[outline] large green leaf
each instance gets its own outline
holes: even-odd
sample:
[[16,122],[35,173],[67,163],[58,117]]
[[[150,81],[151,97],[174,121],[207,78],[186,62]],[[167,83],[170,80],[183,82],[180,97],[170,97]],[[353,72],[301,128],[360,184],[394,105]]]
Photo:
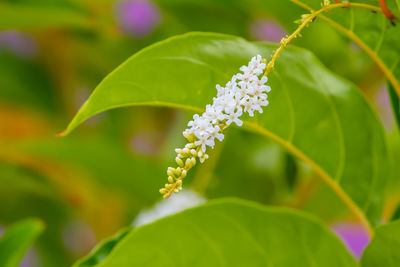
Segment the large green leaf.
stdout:
[[34,219],[27,219],[10,226],[1,238],[0,241],[0,266],[5,267],[17,267],[19,263],[28,249],[43,230],[43,224],[41,221]]
[[380,226],[376,230],[375,235],[371,242],[366,248],[362,256],[361,261],[361,267],[374,267],[378,266],[383,267],[392,267],[399,266],[400,260],[400,221],[396,221],[394,222]]
[[[387,153],[381,125],[360,92],[351,84],[333,75],[321,65],[317,59],[307,51],[296,48],[289,48],[282,54],[277,63],[276,68],[269,76],[272,89],[270,96],[270,105],[263,114],[246,122],[248,128],[273,139],[312,167],[337,193],[362,220],[364,211],[373,222],[379,219],[382,203],[383,188],[387,177]],[[106,77],[96,89],[74,118],[63,135],[67,134],[89,117],[108,109],[131,105],[142,105],[165,106],[200,111],[211,101],[216,92],[215,87],[217,83],[225,84],[240,66],[248,62],[249,58],[257,54],[267,57],[277,46],[268,44],[252,43],[236,37],[210,33],[190,33],[162,41],[137,53]]]
[[100,266],[104,267],[121,266],[273,266],[277,267],[292,266],[357,266],[356,262],[336,236],[325,226],[320,222],[302,213],[280,208],[267,208],[263,206],[237,200],[219,200],[209,202],[203,205],[160,220],[133,230],[117,244],[108,256],[97,265],[76,265],[80,266]]
[[[380,10],[377,1],[360,0],[352,2],[367,3],[371,8],[340,8],[332,10],[319,17],[326,21],[339,31],[344,34],[359,45],[376,63],[386,76],[399,96],[400,93],[400,29],[398,20],[392,21],[387,19]],[[321,0],[290,0],[296,4],[303,7],[308,10],[313,9],[315,10],[320,8]],[[389,1],[390,6],[394,6],[394,1]],[[392,8],[396,15],[399,14],[398,11]]]

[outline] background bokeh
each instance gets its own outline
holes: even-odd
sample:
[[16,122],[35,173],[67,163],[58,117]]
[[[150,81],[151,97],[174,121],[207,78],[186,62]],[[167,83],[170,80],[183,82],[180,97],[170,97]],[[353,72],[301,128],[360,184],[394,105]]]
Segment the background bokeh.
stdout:
[[[27,217],[38,217],[45,223],[45,230],[20,266],[69,267],[76,259],[88,253],[95,244],[133,222],[140,211],[148,208],[161,199],[157,189],[165,183],[165,170],[174,160],[174,148],[185,143],[181,134],[191,113],[162,108],[141,107],[117,109],[100,114],[89,120],[68,137],[56,138],[99,82],[127,58],[146,46],[174,35],[192,31],[208,31],[237,35],[253,41],[277,42],[296,27],[293,21],[298,19],[299,9],[293,6],[285,6],[279,1],[274,1],[273,9],[266,8],[261,1],[167,0],[130,0],[122,1],[100,0],[9,0],[0,2],[0,233],[10,224]],[[308,167],[294,158],[279,146],[255,134],[231,128],[224,143],[217,146],[207,163],[197,168],[186,180],[192,189],[207,199],[225,196],[234,196],[266,204],[287,206],[308,211],[324,219],[348,245],[354,255],[359,256],[368,239],[362,229],[342,204]],[[323,21],[318,21],[303,32],[303,38],[296,40],[294,44],[312,50],[329,69],[358,85],[380,118],[385,128],[392,159],[400,159],[400,143],[398,130],[394,121],[383,75],[372,61],[357,45],[338,33]],[[394,164],[382,220],[388,220],[394,214],[399,200],[400,173],[398,164]]]

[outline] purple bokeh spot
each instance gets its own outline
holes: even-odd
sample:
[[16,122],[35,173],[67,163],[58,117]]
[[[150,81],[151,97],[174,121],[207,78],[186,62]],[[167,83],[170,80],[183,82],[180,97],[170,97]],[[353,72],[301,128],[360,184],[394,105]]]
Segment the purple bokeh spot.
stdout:
[[368,234],[362,226],[362,225],[358,223],[346,222],[339,222],[332,225],[331,226],[332,229],[339,237],[345,244],[351,253],[358,259],[360,258],[365,248],[370,240]]
[[34,247],[31,247],[25,255],[23,259],[19,265],[19,267],[27,267],[42,266],[39,259],[38,254],[35,249]]
[[280,42],[280,41],[287,33],[280,24],[275,21],[276,20],[268,19],[255,19],[255,20],[251,22],[249,30],[250,30],[250,34],[253,39],[258,40],[274,42]]
[[65,246],[67,249],[76,255],[81,256],[86,254],[92,249],[96,242],[96,238],[95,234],[93,230],[89,224],[82,220],[72,220],[66,224],[63,230],[62,235]]
[[389,93],[388,92],[387,85],[383,82],[378,88],[374,95],[374,103],[379,116],[385,128],[388,132],[391,132],[395,127],[395,121],[390,101]]
[[31,35],[17,31],[13,30],[9,30],[0,32],[0,51],[8,51],[14,53],[19,56],[23,58],[29,59],[34,57],[37,53],[38,47],[37,43]]
[[161,17],[158,7],[153,3],[149,1],[145,0],[127,0],[118,2],[116,8],[116,18],[120,26],[124,32],[134,37],[139,38],[144,38],[151,34],[154,30],[160,23]]
[[145,155],[155,156],[157,153],[157,149],[156,145],[152,141],[150,137],[151,133],[143,131],[137,133],[131,138],[130,143],[131,150],[136,153],[137,153]]

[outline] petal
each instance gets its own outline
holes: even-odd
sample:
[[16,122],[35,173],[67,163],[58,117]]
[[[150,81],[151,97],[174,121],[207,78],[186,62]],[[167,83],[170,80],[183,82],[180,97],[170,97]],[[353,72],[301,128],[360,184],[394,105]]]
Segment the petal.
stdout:
[[235,121],[233,122],[235,122],[238,127],[239,125],[239,127],[243,125],[243,121],[239,120],[240,119],[235,119]]

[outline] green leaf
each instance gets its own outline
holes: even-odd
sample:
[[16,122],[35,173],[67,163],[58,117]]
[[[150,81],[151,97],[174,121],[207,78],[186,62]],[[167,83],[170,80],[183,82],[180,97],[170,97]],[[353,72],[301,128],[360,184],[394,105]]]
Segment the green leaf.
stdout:
[[17,267],[19,263],[28,249],[43,230],[44,227],[42,222],[36,219],[27,219],[17,223],[9,227],[0,240],[0,266],[5,267]]
[[[391,21],[386,18],[379,7],[376,0],[371,6],[371,1],[365,0],[359,0],[355,2],[368,4],[368,8],[351,7],[347,8],[339,8],[333,9],[318,17],[326,21],[339,31],[356,43],[372,58],[385,75],[392,85],[398,96],[400,96],[400,45],[400,31],[399,22],[396,20]],[[291,0],[296,4],[308,10],[321,8],[320,4],[321,0]]]
[[249,202],[229,199],[212,201],[200,206],[135,229],[119,242],[104,261],[95,266],[109,267],[116,266],[274,266],[278,267],[291,266],[357,266],[355,261],[337,237],[325,226],[319,221],[303,213],[281,208],[269,208]]
[[396,121],[399,131],[400,129],[400,108],[399,97],[394,90],[393,86],[388,80],[387,82],[387,86],[389,97],[390,99],[393,112],[395,121]]
[[36,6],[20,5],[16,4],[0,3],[0,30],[7,30],[12,29],[25,30],[46,28],[53,27],[69,27],[81,29],[91,29],[91,22],[85,14],[63,8],[55,7]]
[[396,3],[399,10],[400,10],[400,0],[396,0]]
[[374,267],[378,266],[385,267],[395,267],[399,265],[400,259],[400,221],[396,221],[391,223],[380,226],[376,229],[376,232],[374,237],[370,243],[366,248],[362,256],[361,261],[361,267]]
[[[382,206],[383,187],[387,178],[387,152],[382,127],[364,98],[355,86],[333,75],[321,65],[315,57],[305,50],[292,47],[284,51],[276,64],[276,68],[269,76],[269,85],[273,88],[270,97],[270,104],[261,115],[246,122],[247,128],[268,137],[282,145],[293,154],[312,166],[315,170],[361,220],[365,220],[362,213],[366,213],[373,223],[379,220]],[[216,93],[215,87],[216,83],[225,84],[233,74],[237,73],[240,66],[247,63],[252,56],[260,54],[267,58],[277,46],[271,44],[251,43],[237,37],[210,33],[190,33],[168,39],[150,46],[134,55],[105,78],[76,115],[62,135],[66,135],[86,119],[100,112],[113,108],[138,105],[164,106],[201,112]]]
[[400,205],[397,205],[394,211],[392,217],[391,215],[390,221],[394,221],[400,219]]
[[104,260],[111,252],[114,248],[122,239],[128,235],[128,233],[133,229],[129,227],[129,228],[124,229],[119,232],[114,236],[110,238],[105,240],[97,245],[90,254],[85,257],[74,264],[73,267],[87,267],[94,266],[98,264]]

